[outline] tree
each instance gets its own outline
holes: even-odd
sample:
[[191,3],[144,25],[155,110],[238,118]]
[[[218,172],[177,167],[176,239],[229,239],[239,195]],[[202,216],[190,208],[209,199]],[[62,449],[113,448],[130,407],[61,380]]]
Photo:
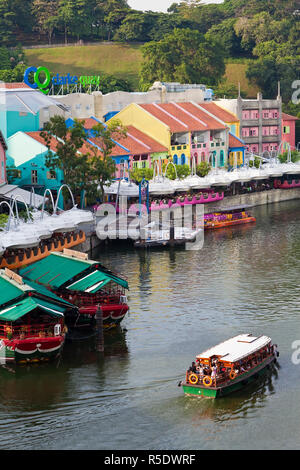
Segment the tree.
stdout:
[[0,70],[0,81],[6,82],[7,83],[22,82],[26,68],[25,64],[20,63],[13,69],[8,69]]
[[291,98],[292,92],[293,91],[292,86],[293,81],[300,78],[300,55],[299,58],[286,57],[282,57],[277,60],[273,58],[262,58],[250,64],[246,73],[246,76],[250,82],[258,86],[262,91],[266,98],[274,98],[277,94],[277,85],[280,80],[281,86],[281,93],[284,102],[288,102]]
[[161,40],[157,42],[152,41],[142,46],[142,51],[144,60],[142,66],[140,76],[140,82],[141,88],[145,90],[155,81],[175,81],[183,83],[205,83],[211,86],[216,85],[225,72],[224,53],[220,45],[212,41],[205,40],[204,36],[197,31],[188,29],[180,29],[176,28],[172,33],[167,35]]
[[210,172],[211,168],[211,166],[206,162],[202,162],[196,166],[196,174],[201,177],[205,177]]
[[95,11],[96,15],[100,15],[101,21],[103,17],[103,22],[107,30],[107,40],[109,41],[114,34],[120,26],[123,20],[126,16],[130,10],[126,0],[96,0],[96,4]]
[[90,161],[92,170],[93,180],[100,189],[102,200],[104,200],[104,186],[111,182],[114,176],[115,170],[115,164],[111,156],[112,151],[116,144],[115,140],[121,139],[127,137],[127,130],[118,119],[112,119],[106,124],[100,123],[92,128],[93,140],[96,144],[98,148],[92,146],[92,151],[93,155]]
[[[190,175],[191,171],[189,165],[186,164],[182,165],[168,165],[166,176],[171,180],[175,180],[177,174],[178,179],[182,179]],[[167,166],[166,164],[163,164],[162,168],[163,172],[164,173]],[[176,172],[175,170],[176,167]]]
[[14,24],[13,23],[15,16],[13,12],[10,7],[10,3],[9,0],[1,0],[0,3],[0,44],[2,45],[6,45],[13,41],[14,39],[14,33],[13,35],[14,27],[13,29]]
[[205,35],[206,39],[211,40],[217,40],[223,47],[227,57],[233,57],[242,53],[241,44],[241,40],[237,35],[235,31],[234,26],[236,22],[236,18],[230,18],[223,21],[217,25],[212,26]]
[[138,184],[144,179],[150,181],[153,177],[153,168],[135,168],[130,172],[130,176],[132,180]]
[[58,23],[58,18],[57,14],[59,5],[59,0],[33,0],[32,11],[36,20],[36,24],[35,29],[41,34],[47,34],[48,38],[48,43],[51,44],[53,32],[55,27]]
[[[77,195],[83,190],[89,191],[93,185],[92,173],[89,162],[92,151],[88,145],[84,145],[86,137],[85,131],[82,123],[76,120],[71,128],[67,128],[65,120],[62,116],[54,116],[45,125],[41,135],[45,141],[45,143],[48,148],[48,153],[46,156],[46,167],[53,171],[59,169],[63,171],[64,175],[64,182],[69,185],[73,193]],[[56,142],[56,149],[54,154],[50,149],[54,138]]]

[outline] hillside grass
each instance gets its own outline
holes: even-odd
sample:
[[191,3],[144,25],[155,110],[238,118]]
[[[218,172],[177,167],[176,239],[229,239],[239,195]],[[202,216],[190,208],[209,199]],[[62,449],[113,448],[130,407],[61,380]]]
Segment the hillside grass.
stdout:
[[241,90],[245,92],[248,98],[256,98],[259,91],[259,87],[251,85],[246,77],[246,73],[248,66],[253,61],[249,59],[229,59],[226,63],[226,70],[225,75],[227,84],[232,84],[237,86],[240,82]]
[[140,45],[118,44],[104,44],[99,45],[85,46],[74,46],[36,49],[26,49],[26,55],[29,65],[41,66],[45,66],[53,73],[80,75],[94,75],[103,73],[116,76],[116,77],[128,80],[132,85],[134,89],[137,89],[139,80],[138,76],[139,72],[139,68],[142,61],[142,55],[140,51]]
[[[121,43],[109,44],[104,43],[95,45],[29,49],[25,50],[29,66],[46,66],[53,73],[80,75],[108,74],[113,75],[119,78],[126,79],[130,82],[134,90],[138,90],[139,78],[139,72],[142,61],[142,55],[140,49],[140,44],[125,44]],[[247,93],[247,98],[255,98],[258,92],[258,88],[249,84],[245,74],[249,61],[246,59],[228,59],[226,66],[226,71],[225,75],[227,83],[233,84],[236,86],[240,81],[242,90]]]

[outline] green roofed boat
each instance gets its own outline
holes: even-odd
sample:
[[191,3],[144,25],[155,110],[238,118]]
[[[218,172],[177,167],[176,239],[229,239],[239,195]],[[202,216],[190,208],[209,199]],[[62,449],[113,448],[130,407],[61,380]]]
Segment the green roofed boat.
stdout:
[[15,273],[7,269],[0,271],[0,363],[12,362],[21,363],[45,361],[56,358],[60,355],[64,343],[67,330],[64,321],[64,315],[69,311],[74,309],[73,305],[53,294],[35,288],[31,285],[24,283],[23,279]]
[[279,355],[277,351],[277,345],[272,345],[271,338],[262,335],[257,337],[250,334],[241,334],[205,351],[197,356],[195,361],[186,373],[185,381],[180,382],[178,386],[182,386],[185,394],[191,396],[216,398],[224,396],[241,389],[257,379],[262,374],[274,363]]
[[71,303],[79,309],[77,313],[71,312],[66,314],[66,323],[69,327],[84,328],[88,327],[92,329],[95,325],[95,315],[99,306],[101,306],[103,318],[103,325],[106,329],[114,327],[121,322],[129,309],[125,292],[129,288],[127,280],[103,266],[103,265],[96,261],[89,260],[86,254],[71,250],[64,250],[64,253],[53,252],[47,257],[27,267],[20,270],[19,274],[31,285],[39,286],[50,292]]

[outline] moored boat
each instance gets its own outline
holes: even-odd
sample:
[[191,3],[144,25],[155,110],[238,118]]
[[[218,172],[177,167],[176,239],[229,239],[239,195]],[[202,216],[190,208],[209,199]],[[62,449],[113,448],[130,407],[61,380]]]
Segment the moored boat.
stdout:
[[65,249],[63,253],[53,252],[47,257],[25,268],[20,270],[20,275],[26,279],[43,286],[63,299],[71,303],[78,308],[78,313],[66,314],[66,323],[68,327],[85,328],[83,327],[93,328],[95,324],[95,315],[99,306],[101,306],[103,317],[103,327],[110,328],[115,326],[121,322],[129,309],[125,292],[128,287],[128,282],[117,274],[112,272],[96,261],[88,260],[87,254]]
[[196,360],[186,373],[185,381],[180,382],[185,394],[191,396],[218,398],[243,388],[255,380],[268,369],[278,356],[277,345],[272,345],[272,339],[263,335],[257,337],[250,334],[241,334],[215,346],[196,356]]
[[60,354],[64,344],[66,332],[64,321],[64,315],[68,310],[72,310],[74,307],[68,303],[54,295],[42,292],[25,283],[21,277],[9,270],[0,270],[0,363],[13,362],[18,363],[39,362],[57,358]]
[[237,206],[207,214],[204,215],[204,229],[207,230],[222,228],[235,225],[250,223],[256,222],[256,219],[252,216],[245,210],[249,206]]

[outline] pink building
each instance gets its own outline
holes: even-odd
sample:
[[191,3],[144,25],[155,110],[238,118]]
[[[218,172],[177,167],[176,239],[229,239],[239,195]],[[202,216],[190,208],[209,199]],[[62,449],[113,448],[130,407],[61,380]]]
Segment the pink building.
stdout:
[[7,146],[1,131],[0,132],[0,186],[6,183],[6,154]]
[[[294,150],[296,146],[295,137],[295,128],[296,122],[298,119],[297,117],[283,113],[282,114],[282,142],[287,143],[289,143],[291,147],[291,150]],[[284,143],[282,148],[286,149],[287,147]]]

